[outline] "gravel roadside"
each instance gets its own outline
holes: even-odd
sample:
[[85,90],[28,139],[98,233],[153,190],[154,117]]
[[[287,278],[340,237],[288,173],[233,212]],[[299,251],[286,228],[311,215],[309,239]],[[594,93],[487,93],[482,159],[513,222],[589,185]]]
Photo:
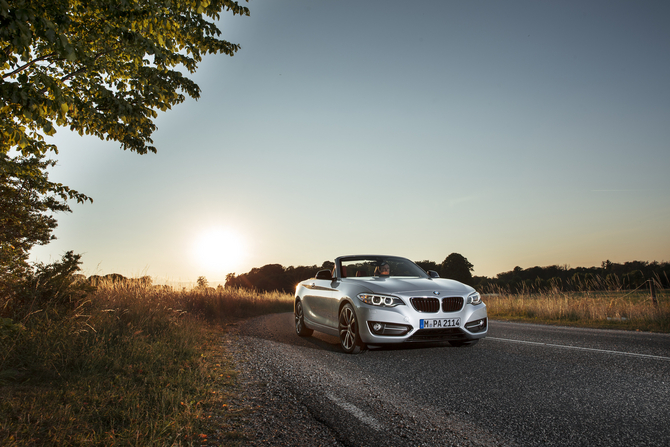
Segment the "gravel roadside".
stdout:
[[318,421],[315,417],[285,383],[285,379],[281,373],[282,364],[277,362],[277,356],[265,340],[260,340],[240,335],[238,323],[229,326],[223,340],[226,351],[232,355],[239,373],[237,394],[228,401],[227,414],[236,416],[228,418],[231,423],[231,428],[246,435],[240,441],[240,445],[249,446],[288,446],[292,445],[329,446],[342,446],[346,445],[337,440],[336,434],[327,426]]

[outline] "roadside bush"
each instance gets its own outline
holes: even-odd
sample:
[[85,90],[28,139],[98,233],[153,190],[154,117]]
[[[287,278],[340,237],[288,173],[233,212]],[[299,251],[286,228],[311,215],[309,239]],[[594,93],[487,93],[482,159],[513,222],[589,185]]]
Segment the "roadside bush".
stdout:
[[69,309],[76,308],[87,295],[95,289],[80,279],[76,274],[79,270],[81,256],[70,251],[63,256],[61,260],[51,264],[38,263],[24,272],[22,278],[13,278],[11,286],[4,284],[5,295],[0,304],[0,317],[10,318],[17,321],[22,321],[36,313],[48,311],[59,314]]

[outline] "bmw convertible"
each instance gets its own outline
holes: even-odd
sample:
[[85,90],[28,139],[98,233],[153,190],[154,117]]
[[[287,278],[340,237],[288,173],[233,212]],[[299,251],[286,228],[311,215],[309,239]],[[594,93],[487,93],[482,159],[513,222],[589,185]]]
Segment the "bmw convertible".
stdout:
[[319,270],[316,277],[300,282],[296,289],[294,306],[295,330],[299,336],[308,336],[317,331],[339,337],[341,348],[347,353],[359,352],[367,347],[387,344],[447,342],[453,346],[471,346],[486,335],[488,329],[487,310],[479,293],[469,286],[454,280],[440,278],[437,272],[431,270],[427,272],[411,261],[402,257],[375,255],[338,256],[333,270]]

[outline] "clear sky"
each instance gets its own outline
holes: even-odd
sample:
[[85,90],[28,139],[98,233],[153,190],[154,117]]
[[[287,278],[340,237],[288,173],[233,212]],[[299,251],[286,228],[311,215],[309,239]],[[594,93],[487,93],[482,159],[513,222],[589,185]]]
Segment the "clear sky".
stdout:
[[234,57],[206,56],[194,77],[203,94],[159,115],[154,141],[159,153],[142,156],[120,150],[118,144],[59,131],[55,139],[61,153],[50,177],[93,197],[94,204],[72,205],[73,213],[60,215],[56,242],[33,250],[33,259],[46,262],[57,259],[68,249],[82,254],[85,274],[151,275],[156,282],[193,281],[202,274],[212,283],[266,264],[314,265],[343,254],[379,253],[440,262],[452,252],[459,252],[475,265],[474,275],[492,276],[514,268],[552,265],[599,266],[602,261],[670,261],[670,1],[301,1],[251,0],[251,17],[222,16],[222,37],[243,47]]

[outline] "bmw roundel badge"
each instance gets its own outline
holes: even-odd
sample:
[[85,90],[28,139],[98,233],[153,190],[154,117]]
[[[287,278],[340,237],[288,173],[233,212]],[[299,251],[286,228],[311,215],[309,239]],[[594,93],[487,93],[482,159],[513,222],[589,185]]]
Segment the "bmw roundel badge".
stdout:
[[439,295],[441,293],[438,291],[433,291],[434,296],[435,295]]

